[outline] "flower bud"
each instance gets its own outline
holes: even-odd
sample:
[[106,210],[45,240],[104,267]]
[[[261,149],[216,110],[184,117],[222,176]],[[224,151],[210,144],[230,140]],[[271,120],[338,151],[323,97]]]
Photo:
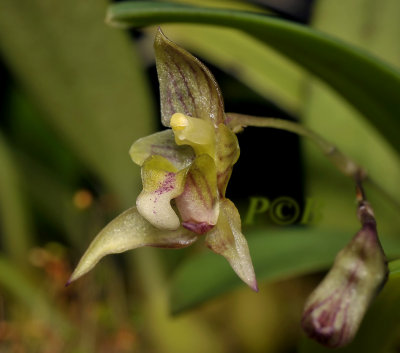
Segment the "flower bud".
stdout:
[[356,334],[365,313],[374,297],[383,286],[387,278],[388,271],[386,259],[378,238],[373,210],[367,201],[361,200],[358,207],[358,214],[362,227],[346,247],[339,252],[330,271],[310,296],[305,306],[302,319],[302,326],[309,337],[328,347],[341,347],[351,342]]

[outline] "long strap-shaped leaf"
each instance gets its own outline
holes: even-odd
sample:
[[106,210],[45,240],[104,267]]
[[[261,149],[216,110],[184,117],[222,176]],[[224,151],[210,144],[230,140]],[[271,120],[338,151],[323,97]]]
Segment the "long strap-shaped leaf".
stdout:
[[171,22],[200,23],[232,27],[242,30],[264,42],[290,58],[326,82],[370,120],[373,125],[380,131],[396,150],[400,152],[400,140],[397,135],[400,130],[400,72],[368,53],[334,38],[302,25],[260,14],[230,10],[193,7],[186,5],[177,4],[139,1],[118,3],[110,6],[107,16],[107,21],[111,24],[123,27],[138,27]]
[[[351,234],[345,231],[320,228],[309,228],[292,227],[272,230],[267,234],[264,230],[247,231],[246,234],[254,267],[259,283],[275,281],[329,268],[336,254],[351,239]],[[242,284],[238,278],[223,258],[209,252],[204,252],[191,258],[187,261],[181,264],[174,274],[174,278],[171,285],[171,309],[173,313],[178,313],[193,307],[224,293]],[[389,258],[397,257],[400,253],[400,242],[394,237],[385,237],[382,242],[386,252]],[[394,263],[390,267],[394,277],[399,276],[400,263]]]

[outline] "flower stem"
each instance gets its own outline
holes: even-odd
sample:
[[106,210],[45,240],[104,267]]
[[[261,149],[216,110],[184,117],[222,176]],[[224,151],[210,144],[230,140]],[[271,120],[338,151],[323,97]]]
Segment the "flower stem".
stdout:
[[288,131],[311,139],[319,148],[323,153],[342,173],[355,179],[365,179],[367,175],[365,171],[346,155],[345,155],[332,144],[314,132],[305,127],[300,124],[282,119],[250,116],[234,113],[227,113],[228,124],[234,132],[238,131],[242,128],[246,126],[262,127],[273,128]]
[[358,183],[364,180],[368,182],[391,203],[398,209],[400,210],[400,203],[396,200],[378,184],[369,177],[367,175],[366,171],[349,157],[344,154],[334,145],[316,133],[300,124],[293,122],[277,118],[265,117],[258,117],[234,113],[226,113],[227,124],[233,132],[238,132],[247,126],[272,128],[291,132],[308,138],[313,141],[326,157],[332,162],[335,167],[345,175],[350,177]]

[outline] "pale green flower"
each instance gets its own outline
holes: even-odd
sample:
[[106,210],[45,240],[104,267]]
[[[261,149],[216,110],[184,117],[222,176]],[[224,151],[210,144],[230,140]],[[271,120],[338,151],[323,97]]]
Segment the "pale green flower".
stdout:
[[136,205],[113,220],[97,235],[80,261],[69,282],[76,280],[95,266],[103,256],[145,246],[180,248],[190,245],[201,235],[205,236],[206,245],[215,252],[224,256],[241,279],[253,289],[258,289],[246,239],[241,232],[241,223],[239,214],[233,203],[224,196],[233,167],[239,156],[240,151],[236,136],[226,124],[222,97],[218,85],[210,72],[201,62],[186,51],[167,39],[159,29],[155,39],[155,49],[157,69],[160,87],[162,124],[171,128],[140,139],[133,144],[130,150],[130,154],[134,162],[141,166],[143,190],[137,198]]

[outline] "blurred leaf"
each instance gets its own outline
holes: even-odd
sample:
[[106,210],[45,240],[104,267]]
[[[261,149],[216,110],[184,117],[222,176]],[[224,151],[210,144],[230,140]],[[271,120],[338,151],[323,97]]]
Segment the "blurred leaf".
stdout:
[[27,252],[32,242],[32,233],[29,217],[21,190],[19,176],[19,172],[16,167],[12,152],[3,136],[0,132],[0,223],[1,243],[5,250],[13,260],[22,265],[27,264]]
[[399,277],[400,277],[400,259],[392,261],[387,265],[389,265],[390,275],[390,276],[394,278]]
[[[301,91],[303,87],[304,71],[287,58],[271,48],[266,46],[261,42],[235,29],[204,25],[188,24],[165,24],[163,30],[167,36],[184,48],[235,77],[267,100],[272,100],[282,108],[295,114],[300,110],[302,99]],[[247,2],[230,1],[226,0],[221,1],[213,0],[180,0],[175,2],[201,6],[227,8],[245,11],[256,11],[266,13],[264,10]],[[148,31],[153,42],[154,29]]]
[[108,2],[94,0],[82,2],[77,0],[56,2],[41,0],[25,2],[4,0],[0,14],[0,48],[7,64],[42,111],[57,133],[67,140],[71,147],[84,163],[96,173],[106,185],[117,194],[125,206],[131,205],[140,184],[140,177],[129,159],[128,150],[132,142],[139,137],[148,134],[151,129],[153,112],[148,88],[138,59],[132,44],[125,34],[108,28],[102,20]]
[[[350,240],[351,236],[348,232],[313,228],[289,228],[280,230],[246,232],[250,251],[258,282],[271,281],[321,270],[328,268],[338,251]],[[205,252],[197,256],[194,256],[178,268],[175,274],[172,285],[171,302],[172,312],[177,313],[190,308],[238,286],[240,281],[224,259],[210,252]],[[400,254],[400,242],[386,237],[383,245],[387,252],[388,258]]]
[[[35,207],[35,215],[42,213],[50,224],[60,230],[61,234],[66,234],[68,241],[74,246],[83,248],[87,245],[87,241],[88,234],[96,232],[102,225],[103,220],[97,216],[96,218],[97,222],[95,229],[88,230],[88,224],[92,219],[91,214],[79,209],[74,205],[73,200],[74,194],[78,189],[73,189],[71,184],[61,182],[56,172],[52,169],[45,167],[38,161],[23,153],[17,155],[17,160],[20,164],[20,169],[25,175],[29,174],[29,180],[23,180],[23,186],[31,198],[33,207]],[[54,239],[55,235],[50,236]]]
[[170,353],[185,352],[201,353],[206,352],[220,353],[225,352],[220,336],[204,318],[195,313],[190,313],[176,317],[170,316],[168,301],[168,284],[164,275],[164,267],[160,260],[157,253],[159,249],[146,247],[135,250],[135,256],[129,258],[136,263],[138,279],[143,285],[145,292],[145,298],[140,304],[143,315],[142,319],[145,326],[145,330],[151,335],[151,349],[144,350],[144,352]]
[[374,125],[399,152],[400,146],[397,132],[400,128],[400,105],[398,101],[397,93],[400,89],[400,73],[383,62],[357,48],[306,27],[282,20],[258,14],[228,10],[194,7],[177,4],[150,2],[124,2],[110,6],[107,16],[107,21],[111,24],[122,27],[133,26],[137,27],[168,22],[187,22],[211,24],[231,27],[243,30],[270,45],[325,81],[369,119]]
[[[87,233],[87,227],[83,227],[83,220],[90,218],[88,214],[75,207],[73,203],[73,195],[82,184],[82,170],[87,171],[78,162],[71,150],[57,137],[45,121],[41,120],[41,116],[37,110],[18,87],[11,87],[7,110],[10,121],[7,130],[7,135],[10,142],[9,152],[12,152],[16,164],[18,168],[18,176],[13,178],[15,184],[18,181],[20,192],[28,192],[29,204],[34,210],[35,223],[42,225],[38,219],[41,215],[45,216],[45,221],[56,227],[76,246],[86,244],[85,237]],[[40,237],[39,241],[43,241],[44,228],[40,227]],[[12,238],[17,240],[16,232],[13,232]],[[23,254],[26,258],[26,249]],[[55,235],[51,234],[53,241]],[[20,221],[20,226],[24,223]]]
[[[177,4],[179,3],[198,6],[202,6],[220,8],[231,9],[245,11],[249,11],[265,13],[271,13],[271,11],[261,7],[248,1],[236,0],[177,0],[173,2]],[[166,0],[160,0],[163,2],[170,2],[172,1]]]
[[[364,117],[321,81],[311,80],[307,85],[307,95],[304,96],[302,116],[302,120],[315,131],[334,143],[339,148],[365,168],[372,179],[381,185],[398,203],[400,199],[400,158],[397,152]],[[383,0],[378,3],[367,0],[360,0],[343,3],[320,0],[313,14],[313,27],[365,49],[388,62],[399,67],[400,40],[399,40],[400,22],[394,19],[400,10],[400,2],[396,0]],[[307,176],[306,181],[309,195],[325,199],[324,223],[327,227],[336,225],[339,218],[343,224],[350,219],[342,215],[353,214],[354,205],[348,197],[353,188],[352,182],[338,175],[314,147],[304,144]],[[399,211],[366,183],[367,196],[374,208],[381,234],[386,231],[391,235],[399,230]],[[389,123],[388,128],[395,127]]]
[[[22,90],[20,86],[10,85],[7,114],[7,125],[5,129],[13,150],[24,151],[33,159],[39,160],[53,170],[58,176],[57,178],[59,182],[73,185],[77,185],[82,177],[82,169],[86,171],[77,159],[73,152],[64,141],[60,140],[60,138],[43,118],[39,111],[33,103]],[[46,192],[44,188],[41,192]]]

